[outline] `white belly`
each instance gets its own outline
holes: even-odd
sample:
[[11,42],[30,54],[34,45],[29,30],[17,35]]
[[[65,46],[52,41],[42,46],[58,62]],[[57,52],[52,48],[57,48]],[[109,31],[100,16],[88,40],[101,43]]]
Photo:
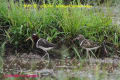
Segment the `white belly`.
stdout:
[[47,48],[40,46],[36,47],[39,48],[45,51],[49,51],[49,50],[53,49],[53,47],[49,47]]

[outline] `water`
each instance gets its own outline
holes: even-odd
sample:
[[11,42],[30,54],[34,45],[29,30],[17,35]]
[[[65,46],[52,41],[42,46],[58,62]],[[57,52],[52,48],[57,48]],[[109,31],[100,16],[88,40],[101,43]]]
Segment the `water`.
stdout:
[[97,80],[97,78],[103,78],[103,80],[119,80],[120,78],[120,60],[118,59],[109,58],[101,59],[97,59],[93,58],[87,59],[78,60],[74,58],[75,59],[52,59],[49,64],[50,65],[46,65],[48,64],[47,58],[45,59],[41,59],[41,56],[36,54],[32,54],[26,55],[24,54],[20,56],[14,56],[12,55],[5,58],[4,57],[3,72],[5,74],[11,73],[12,74],[18,74],[22,73],[27,74],[39,74],[40,77],[42,77],[46,78],[48,76],[52,76],[53,80],[55,77],[55,79],[57,78],[59,79],[62,75],[63,80],[65,80],[67,78],[76,78],[86,80]]

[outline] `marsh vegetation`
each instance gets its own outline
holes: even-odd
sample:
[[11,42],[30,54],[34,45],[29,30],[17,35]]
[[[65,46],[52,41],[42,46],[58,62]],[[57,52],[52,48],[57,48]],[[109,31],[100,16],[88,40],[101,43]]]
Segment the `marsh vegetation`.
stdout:
[[[109,75],[113,75],[114,77],[109,80],[120,80],[119,73],[119,67],[120,45],[120,29],[119,31],[120,23],[119,7],[120,0],[104,0],[104,4],[101,0],[95,2],[94,0],[90,1],[88,0],[82,1],[84,0],[74,0],[69,2],[64,0],[55,0],[41,1],[41,3],[34,2],[34,0],[29,2],[24,1],[4,0],[0,0],[0,57],[0,65],[1,71],[0,75],[2,76],[8,73],[13,74],[36,74],[37,71],[40,76],[34,80],[44,79],[43,80],[81,80],[107,80]],[[52,50],[48,52],[50,56],[49,63],[47,58],[41,56],[45,56],[45,52],[41,50],[36,48],[32,36],[35,32],[40,38],[43,38],[50,42],[56,44],[58,49]],[[81,46],[81,44],[84,42],[77,39],[79,35],[84,36],[85,40],[94,43],[96,43],[99,47],[95,49]],[[47,75],[50,71],[50,74],[46,77],[42,76],[43,72],[40,70],[45,70]],[[6,80],[12,80],[17,79],[12,77],[11,79],[6,78]],[[24,78],[24,80],[32,80],[28,78]],[[23,78],[18,78],[20,80]],[[105,59],[108,58],[108,60]],[[89,45],[92,46],[94,45]],[[110,59],[110,64],[109,62]]]

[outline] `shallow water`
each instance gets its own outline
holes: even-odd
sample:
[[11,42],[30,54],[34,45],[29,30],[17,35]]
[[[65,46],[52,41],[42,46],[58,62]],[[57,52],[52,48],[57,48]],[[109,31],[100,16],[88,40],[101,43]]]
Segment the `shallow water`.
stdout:
[[72,59],[54,59],[50,60],[49,64],[47,58],[41,59],[41,56],[36,54],[32,54],[26,55],[28,54],[24,54],[20,56],[16,56],[12,55],[5,58],[4,57],[3,71],[2,71],[5,75],[9,73],[10,74],[18,74],[22,73],[27,74],[39,74],[40,78],[46,78],[52,76],[51,78],[55,79],[58,78],[58,80],[62,76],[63,79],[61,80],[65,80],[67,78],[71,78],[69,79],[76,80],[73,78],[78,78],[78,80],[82,79],[85,80],[98,80],[97,78],[101,78],[100,80],[119,80],[120,78],[120,59],[104,58],[106,59],[94,59],[96,58],[84,59],[78,60],[74,58]]

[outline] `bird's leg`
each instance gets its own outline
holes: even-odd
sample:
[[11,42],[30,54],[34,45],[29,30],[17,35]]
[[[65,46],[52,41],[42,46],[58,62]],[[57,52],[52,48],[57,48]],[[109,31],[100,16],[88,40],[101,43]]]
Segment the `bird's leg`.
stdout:
[[90,57],[91,59],[89,52],[91,52],[91,50],[90,49],[86,49],[87,55],[87,57],[90,59],[88,59],[90,62],[91,64],[91,60]]
[[89,49],[86,49],[86,55],[87,53],[86,57],[89,58],[90,58],[89,51]]
[[50,59],[49,54],[46,50],[45,52],[46,54],[41,58],[44,58],[47,54],[48,58],[48,64],[45,66],[48,67]]
[[90,59],[89,51],[90,52],[91,52],[94,57],[96,57],[92,50],[96,50],[102,46],[96,46],[98,47],[90,48],[82,48],[86,50],[87,56],[88,58],[88,55]]
[[43,59],[47,54],[45,51],[45,55],[41,58]]
[[92,50],[89,50],[95,58],[97,58],[93,52]]

